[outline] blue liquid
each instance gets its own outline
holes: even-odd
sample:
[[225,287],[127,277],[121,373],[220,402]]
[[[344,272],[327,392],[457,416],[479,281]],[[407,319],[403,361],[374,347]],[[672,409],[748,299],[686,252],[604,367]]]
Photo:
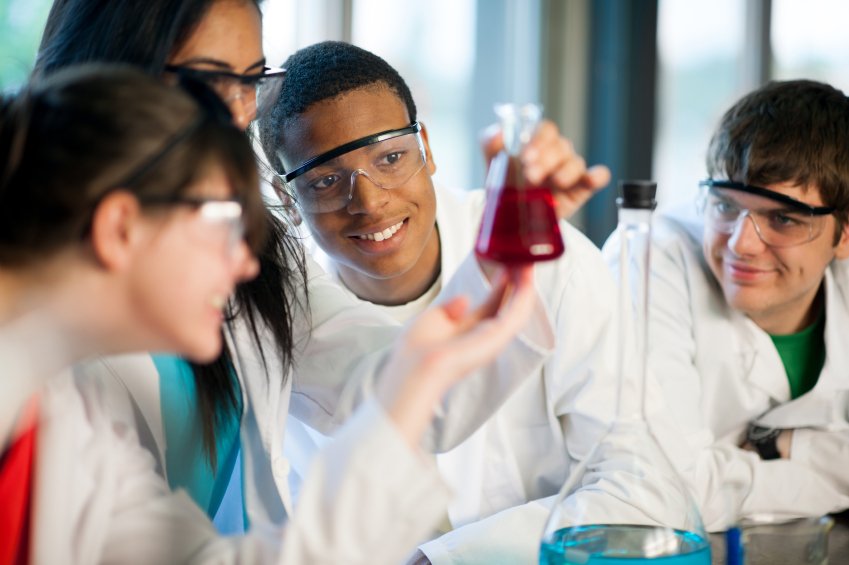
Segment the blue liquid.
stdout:
[[672,565],[711,565],[711,556],[709,542],[693,533],[648,526],[612,525],[598,525],[560,529],[551,538],[543,540],[540,551],[539,565],[635,565],[639,564]]

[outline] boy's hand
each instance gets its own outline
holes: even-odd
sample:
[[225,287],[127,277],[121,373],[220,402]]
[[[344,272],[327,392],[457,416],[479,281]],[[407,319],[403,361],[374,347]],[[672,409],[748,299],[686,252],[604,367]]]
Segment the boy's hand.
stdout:
[[[574,151],[572,143],[561,135],[556,125],[548,120],[543,120],[531,141],[525,148],[521,156],[527,179],[531,184],[548,186],[552,191],[555,201],[558,219],[567,219],[580,209],[596,192],[606,187],[610,183],[611,173],[605,165],[598,165],[588,168],[584,159]],[[487,164],[503,147],[503,139],[500,129],[497,125],[486,129],[482,135],[482,147]]]

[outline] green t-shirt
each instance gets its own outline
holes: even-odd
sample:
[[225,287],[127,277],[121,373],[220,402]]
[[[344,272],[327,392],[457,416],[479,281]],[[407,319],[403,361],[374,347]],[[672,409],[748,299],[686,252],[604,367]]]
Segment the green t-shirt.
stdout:
[[826,353],[824,339],[825,316],[823,312],[814,324],[797,333],[784,335],[770,335],[783,363],[790,387],[792,400],[801,396],[814,388],[824,364]]

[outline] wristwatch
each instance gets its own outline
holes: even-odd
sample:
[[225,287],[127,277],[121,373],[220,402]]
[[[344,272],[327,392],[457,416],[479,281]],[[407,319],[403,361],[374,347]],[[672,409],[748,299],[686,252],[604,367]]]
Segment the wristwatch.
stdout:
[[754,447],[763,460],[780,459],[780,454],[777,448],[777,437],[781,434],[782,430],[778,428],[770,428],[761,426],[755,423],[750,423],[747,432],[747,439]]

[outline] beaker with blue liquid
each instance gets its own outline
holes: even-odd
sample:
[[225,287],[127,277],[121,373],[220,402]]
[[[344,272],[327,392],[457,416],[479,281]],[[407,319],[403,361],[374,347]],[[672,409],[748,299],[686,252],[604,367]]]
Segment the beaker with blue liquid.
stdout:
[[667,457],[648,424],[645,411],[648,284],[651,218],[655,203],[656,184],[648,181],[620,182],[618,237],[620,244],[618,337],[616,370],[619,382],[616,417],[602,438],[570,474],[560,491],[545,526],[538,559],[541,565],[614,565],[618,564],[711,565],[710,545],[696,505],[686,484]]

